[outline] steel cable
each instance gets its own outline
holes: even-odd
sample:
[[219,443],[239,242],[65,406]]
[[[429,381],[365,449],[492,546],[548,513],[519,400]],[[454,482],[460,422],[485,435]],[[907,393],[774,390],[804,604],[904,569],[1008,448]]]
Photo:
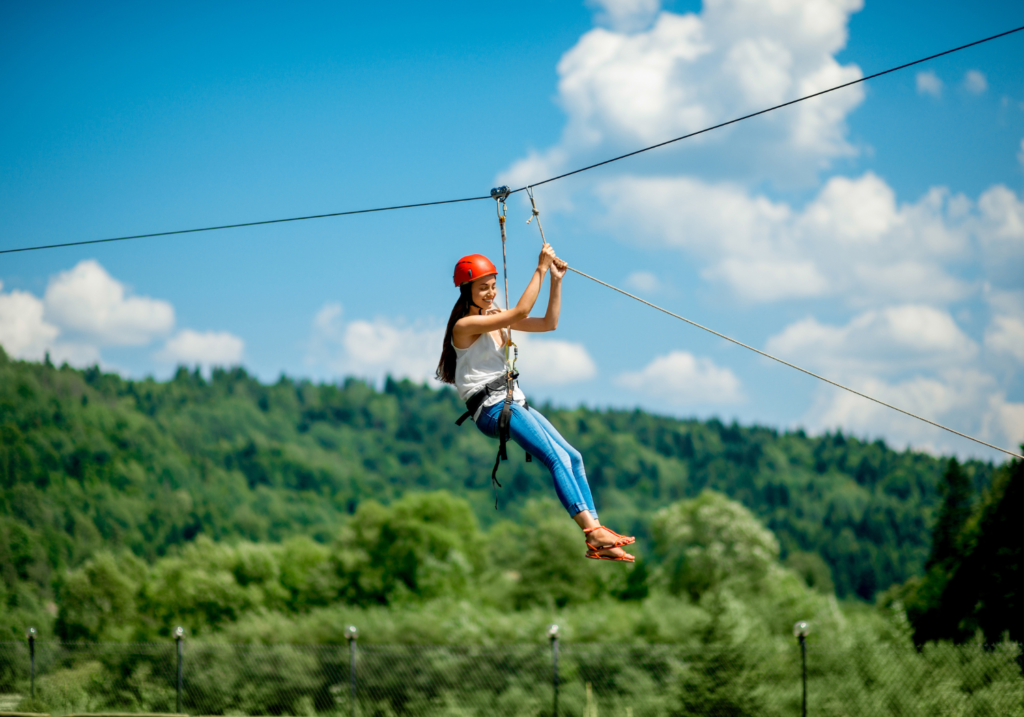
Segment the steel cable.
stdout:
[[[552,182],[674,143],[755,117],[841,89],[1004,37],[1024,30],[1024,25],[1016,28],[885,70],[756,112],[600,162],[531,184],[534,187]],[[354,210],[296,217],[230,224],[199,228],[150,233],[101,239],[77,241],[0,250],[0,255],[39,250],[88,245],[229,229],[352,215],[475,201],[488,198],[481,196],[366,209]],[[510,192],[515,193],[526,190],[525,186]]]

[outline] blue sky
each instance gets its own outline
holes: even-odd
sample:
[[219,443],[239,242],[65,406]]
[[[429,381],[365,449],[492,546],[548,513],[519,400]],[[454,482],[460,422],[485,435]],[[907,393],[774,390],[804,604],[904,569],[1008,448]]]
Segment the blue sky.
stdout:
[[[1023,24],[1021,3],[717,0],[708,3],[605,0],[496,6],[474,3],[319,4],[5,4],[0,10],[0,62],[5,110],[0,114],[0,249],[485,194],[500,180],[519,185]],[[1022,33],[707,136],[537,189],[546,231],[556,250],[574,266],[732,336],[994,443],[1013,447],[1024,437],[1024,41]],[[436,362],[438,333],[454,299],[450,266],[465,252],[501,255],[492,201],[1,256],[0,343],[15,356],[100,364],[131,376],[168,376],[176,364],[240,363],[267,380],[284,373],[327,380],[354,373],[378,380],[386,371],[423,380]],[[896,444],[996,458],[996,454],[855,399],[571,275],[559,332],[523,343],[523,384],[531,398],[569,405],[616,406],[820,431],[836,427]],[[510,287],[522,290],[540,241],[519,198],[509,202]]]

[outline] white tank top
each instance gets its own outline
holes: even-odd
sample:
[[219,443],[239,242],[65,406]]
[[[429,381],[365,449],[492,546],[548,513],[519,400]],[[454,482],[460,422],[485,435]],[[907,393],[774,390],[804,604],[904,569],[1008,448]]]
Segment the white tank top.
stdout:
[[[460,399],[465,401],[473,394],[481,390],[490,382],[504,375],[508,369],[504,353],[504,345],[499,348],[489,332],[478,336],[470,347],[461,349],[452,344],[456,354],[455,385]],[[487,396],[473,417],[474,422],[485,408],[504,401],[505,392],[494,392]],[[513,395],[514,401],[521,405],[525,404],[526,399],[517,382]],[[507,338],[507,334],[502,329],[502,336]]]

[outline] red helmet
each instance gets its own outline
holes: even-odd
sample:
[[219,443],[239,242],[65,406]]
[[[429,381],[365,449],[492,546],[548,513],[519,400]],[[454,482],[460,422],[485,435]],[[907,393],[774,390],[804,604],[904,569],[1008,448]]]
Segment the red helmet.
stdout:
[[474,254],[465,256],[458,261],[455,267],[454,274],[454,283],[456,287],[479,278],[498,274],[497,270],[490,260],[482,255]]

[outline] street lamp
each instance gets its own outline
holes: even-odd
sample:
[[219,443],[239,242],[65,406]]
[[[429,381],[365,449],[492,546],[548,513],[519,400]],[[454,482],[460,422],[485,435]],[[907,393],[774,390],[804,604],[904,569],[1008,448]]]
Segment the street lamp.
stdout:
[[559,628],[557,624],[551,624],[548,628],[547,632],[552,648],[553,686],[553,717],[558,717],[559,678],[558,669],[558,658],[559,654],[558,647],[558,638]]
[[806,717],[807,713],[807,681],[806,658],[806,639],[810,632],[810,624],[806,621],[797,621],[793,627],[793,635],[798,638],[801,650],[802,668],[802,717]]
[[174,629],[173,635],[176,642],[177,658],[177,678],[176,701],[176,713],[182,714],[181,702],[183,685],[183,642],[185,635],[185,631],[183,627],[179,626]]
[[350,650],[350,713],[351,717],[356,717],[357,694],[356,659],[356,648],[358,636],[358,629],[353,625],[349,625],[345,630],[344,634],[349,644]]
[[33,627],[29,627],[26,633],[26,638],[29,645],[31,668],[31,699],[35,701],[35,690],[34,686],[35,676],[35,641],[37,633],[36,629]]

